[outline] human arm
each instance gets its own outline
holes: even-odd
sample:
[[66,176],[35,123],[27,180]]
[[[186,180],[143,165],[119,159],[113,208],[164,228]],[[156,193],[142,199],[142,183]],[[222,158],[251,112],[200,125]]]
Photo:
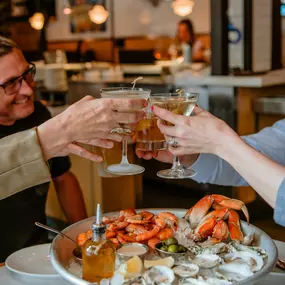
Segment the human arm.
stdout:
[[78,181],[74,174],[70,171],[67,172],[57,177],[53,177],[53,181],[61,207],[67,218],[70,223],[74,223],[83,219],[87,218],[84,201],[81,189]]
[[230,164],[271,206],[275,208],[276,202],[276,198],[278,189],[285,176],[285,168],[263,155],[247,144],[224,122],[218,119],[209,113],[198,108],[195,108],[196,116],[190,117],[175,115],[166,110],[154,106],[154,113],[160,118],[173,124],[175,126],[167,126],[159,119],[158,126],[162,132],[167,136],[173,136],[178,144],[180,148],[169,148],[173,155],[189,155],[197,153],[204,153],[213,154],[219,156]]
[[117,141],[121,141],[121,136],[109,133],[114,127],[118,127],[119,122],[132,124],[138,122],[143,116],[142,112],[128,113],[121,113],[113,111],[120,109],[126,110],[131,109],[143,109],[146,100],[138,99],[131,100],[117,99],[95,99],[90,96],[86,96],[81,100],[71,106],[61,114],[40,125],[37,129],[33,129],[18,133],[4,138],[0,140],[0,151],[1,155],[0,172],[0,199],[3,199],[27,188],[50,181],[50,173],[46,161],[53,157],[67,155],[71,153],[96,161],[100,161],[103,159],[73,142],[81,142],[89,144],[112,148],[113,144],[109,139]]

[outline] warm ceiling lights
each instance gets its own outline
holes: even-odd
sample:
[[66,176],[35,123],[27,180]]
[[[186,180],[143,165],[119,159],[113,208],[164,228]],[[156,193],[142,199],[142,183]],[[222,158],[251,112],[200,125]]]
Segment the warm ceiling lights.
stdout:
[[184,17],[192,13],[193,9],[195,4],[194,1],[190,0],[175,0],[174,2],[173,0],[172,6],[174,13],[180,16]]
[[64,14],[67,15],[71,14],[72,13],[72,9],[70,4],[69,1],[70,0],[66,0],[64,4],[63,11]]
[[43,28],[45,20],[44,15],[41,13],[38,12],[33,15],[33,16],[29,18],[29,21],[32,27],[33,28],[37,30],[41,30]]
[[109,12],[106,10],[105,10],[104,6],[100,5],[95,5],[92,10],[91,9],[88,13],[91,20],[93,22],[96,24],[100,24],[104,23],[107,19],[109,15]]

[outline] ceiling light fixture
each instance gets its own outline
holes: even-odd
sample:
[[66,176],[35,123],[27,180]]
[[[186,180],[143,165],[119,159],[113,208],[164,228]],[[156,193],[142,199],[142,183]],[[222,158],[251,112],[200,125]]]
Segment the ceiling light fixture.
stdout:
[[72,13],[72,10],[71,6],[68,1],[67,1],[65,5],[64,4],[63,13],[66,15],[68,15]]
[[91,9],[88,13],[91,20],[93,22],[96,24],[100,24],[104,23],[107,19],[109,15],[109,12],[106,10],[105,9],[103,5],[95,5],[92,10]]
[[184,17],[192,13],[193,9],[195,5],[194,1],[190,0],[175,0],[174,2],[173,0],[172,6],[174,13],[178,15],[179,16]]
[[33,28],[37,30],[41,30],[43,28],[45,20],[43,13],[37,12],[36,14],[35,12],[33,16],[29,18],[29,21],[32,27]]

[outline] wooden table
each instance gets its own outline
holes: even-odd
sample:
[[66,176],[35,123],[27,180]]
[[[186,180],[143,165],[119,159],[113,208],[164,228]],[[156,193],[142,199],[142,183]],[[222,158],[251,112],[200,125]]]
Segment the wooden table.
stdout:
[[1,267],[5,265],[5,263],[0,263],[0,267]]

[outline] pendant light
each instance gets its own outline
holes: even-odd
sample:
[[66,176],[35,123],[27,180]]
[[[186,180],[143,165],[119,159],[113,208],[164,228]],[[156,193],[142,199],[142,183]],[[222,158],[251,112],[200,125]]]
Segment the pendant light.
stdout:
[[65,3],[63,9],[63,13],[66,15],[68,15],[72,13],[72,9],[70,4],[68,0],[65,0]]
[[109,15],[109,12],[105,9],[103,5],[94,5],[94,7],[88,12],[90,19],[90,20],[96,24],[100,24],[104,23],[107,19]]
[[35,12],[33,16],[29,18],[29,21],[32,27],[33,28],[37,30],[42,30],[42,29],[44,25],[45,19],[43,13],[37,12],[36,14]]
[[192,13],[193,9],[195,4],[193,0],[175,0],[174,2],[173,0],[172,6],[174,13],[178,15],[179,16],[184,17]]

